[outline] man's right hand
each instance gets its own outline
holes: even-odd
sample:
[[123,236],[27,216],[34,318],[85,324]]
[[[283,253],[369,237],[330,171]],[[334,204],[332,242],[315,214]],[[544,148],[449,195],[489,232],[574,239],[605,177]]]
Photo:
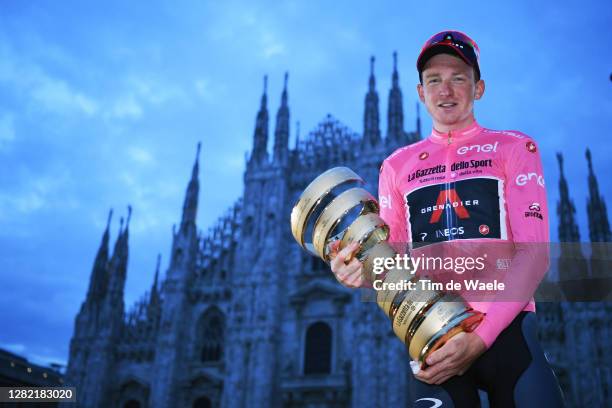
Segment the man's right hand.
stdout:
[[[354,242],[338,252],[340,244],[340,239],[330,244],[329,251],[330,249],[329,256],[331,260],[330,266],[337,280],[343,285],[349,288],[357,288],[362,286],[365,282],[363,275],[363,268],[362,264],[355,256],[359,248],[358,242]],[[348,258],[349,262],[345,263]]]

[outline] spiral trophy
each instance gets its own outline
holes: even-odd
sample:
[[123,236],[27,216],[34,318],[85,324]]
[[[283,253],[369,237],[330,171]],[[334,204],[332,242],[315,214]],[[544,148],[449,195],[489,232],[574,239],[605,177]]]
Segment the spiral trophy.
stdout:
[[[425,358],[458,332],[474,330],[483,318],[483,314],[470,308],[459,295],[433,290],[422,289],[427,285],[419,285],[419,280],[412,265],[401,268],[395,265],[380,272],[380,267],[375,271],[374,265],[377,258],[396,258],[397,252],[388,242],[390,229],[379,216],[379,206],[375,198],[361,186],[366,183],[348,167],[337,167],[326,171],[313,180],[302,193],[291,213],[291,228],[294,238],[305,250],[329,263],[329,247],[332,242],[340,240],[340,249],[356,241],[359,245],[355,255],[363,264],[363,273],[369,282],[381,280],[376,296],[377,303],[391,320],[394,333],[406,344],[411,358],[425,367]],[[408,281],[413,289],[406,289]]]

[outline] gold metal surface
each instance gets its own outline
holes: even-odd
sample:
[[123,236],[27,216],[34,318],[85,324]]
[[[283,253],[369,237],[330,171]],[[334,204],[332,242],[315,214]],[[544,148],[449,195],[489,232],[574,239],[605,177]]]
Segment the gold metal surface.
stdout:
[[406,336],[409,330],[412,326],[415,318],[417,316],[440,297],[440,293],[436,291],[426,290],[412,290],[406,297],[393,317],[392,323],[395,334],[404,342],[406,341]]
[[335,167],[324,172],[312,181],[301,194],[291,213],[291,227],[292,233],[295,239],[303,248],[307,249],[304,242],[304,233],[309,219],[317,205],[321,203],[322,199],[334,188],[344,183],[351,182],[358,182],[363,183],[363,179],[347,167]]
[[[393,300],[397,294],[404,290],[400,288],[391,290],[390,289],[380,290],[377,291],[377,301],[378,305],[382,308],[388,317]],[[403,280],[410,280],[412,276],[411,276],[409,272],[403,269],[399,268],[394,268],[389,271],[384,278],[384,283],[398,283]]]
[[409,354],[415,361],[419,358],[423,349],[436,334],[441,330],[454,318],[467,310],[467,305],[462,301],[460,301],[456,295],[445,295],[441,300],[435,303],[427,313],[425,317],[418,327],[409,344]]
[[327,261],[326,252],[326,247],[329,238],[333,230],[342,220],[347,213],[354,208],[361,205],[360,215],[378,211],[378,205],[374,197],[363,188],[355,187],[343,192],[335,198],[327,205],[314,224],[313,235],[313,245],[316,251],[321,258]]
[[470,316],[474,314],[474,311],[467,310],[457,315],[453,318],[440,330],[431,338],[423,348],[419,354],[418,361],[422,362],[431,350],[436,346],[437,342],[443,340],[443,338],[448,336],[454,329],[458,332],[463,331],[460,326],[461,322]]
[[[337,167],[324,172],[310,183],[303,192],[291,212],[291,231],[297,242],[310,253],[329,262],[327,250],[331,241],[340,240],[339,248],[344,248],[353,242],[358,242],[359,248],[355,254],[363,264],[363,273],[369,282],[381,281],[382,285],[398,284],[396,289],[377,290],[376,297],[377,303],[392,321],[393,332],[407,345],[411,359],[423,362],[427,355],[445,343],[449,338],[462,331],[472,331],[483,318],[483,314],[472,309],[456,294],[446,294],[441,291],[423,290],[418,281],[427,277],[415,277],[413,264],[409,269],[401,268],[393,262],[389,269],[382,264],[383,273],[374,274],[374,264],[376,259],[396,258],[397,252],[387,241],[390,234],[389,228],[379,214],[379,206],[374,197],[363,188],[353,187],[351,183],[365,183],[360,177],[347,167]],[[305,242],[305,233],[312,225],[312,242]],[[414,289],[404,288],[405,281],[416,283]],[[312,224],[313,214],[319,214]],[[340,224],[344,230],[338,232]],[[355,219],[346,219],[349,215]]]

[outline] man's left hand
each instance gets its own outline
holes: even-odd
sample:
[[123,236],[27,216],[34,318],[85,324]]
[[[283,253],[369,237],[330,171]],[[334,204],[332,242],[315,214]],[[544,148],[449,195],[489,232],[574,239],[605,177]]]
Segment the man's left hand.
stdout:
[[439,385],[455,375],[463,375],[475,360],[486,350],[486,346],[480,337],[474,333],[467,333],[463,332],[454,336],[444,345],[429,356],[426,361],[429,367],[420,371],[415,375],[417,379],[427,383]]

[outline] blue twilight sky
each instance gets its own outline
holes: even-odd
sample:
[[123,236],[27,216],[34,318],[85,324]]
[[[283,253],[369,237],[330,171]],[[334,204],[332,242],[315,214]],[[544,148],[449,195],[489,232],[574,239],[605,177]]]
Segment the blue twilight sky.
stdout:
[[[386,130],[386,110],[394,50],[398,51],[407,130],[414,130],[417,74],[413,65],[422,43],[433,33],[450,27],[467,32],[480,44],[482,77],[488,82],[484,99],[476,104],[477,117],[483,126],[524,131],[537,139],[543,156],[551,209],[556,208],[558,173],[554,152],[565,153],[566,173],[577,208],[582,240],[589,239],[585,211],[587,193],[585,147],[591,147],[602,194],[611,201],[612,73],[612,4],[609,0],[469,2],[275,1],[266,2],[204,1],[38,1],[0,0],[0,346],[39,362],[66,362],[74,317],[86,293],[90,271],[110,207],[114,207],[113,238],[128,203],[133,205],[126,298],[128,307],[151,286],[157,253],[161,251],[163,270],[167,266],[172,224],[178,221],[197,142],[202,141],[199,228],[206,229],[241,195],[245,153],[251,148],[254,120],[262,88],[262,75],[269,74],[269,104],[272,125],[279,104],[283,73],[288,70],[293,144],[295,121],[300,120],[303,136],[329,112],[355,131],[361,132],[370,55],[377,55],[376,68],[383,134]],[[422,108],[424,132],[432,125]],[[556,238],[556,217],[552,217],[552,236]]]

